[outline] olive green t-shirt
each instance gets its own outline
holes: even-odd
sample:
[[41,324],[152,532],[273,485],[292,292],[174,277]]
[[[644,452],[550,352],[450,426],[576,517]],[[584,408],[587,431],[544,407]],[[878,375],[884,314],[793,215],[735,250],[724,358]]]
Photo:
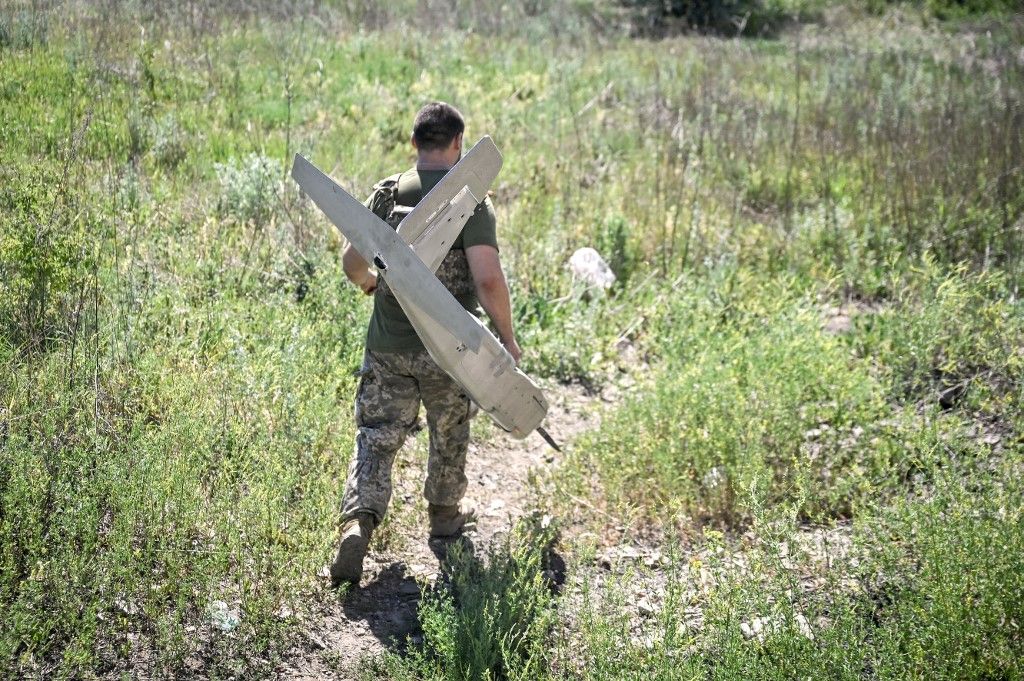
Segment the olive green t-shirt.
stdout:
[[[374,305],[368,328],[366,346],[369,350],[386,352],[395,351],[412,351],[425,349],[422,342],[395,298],[379,290],[374,296]],[[489,199],[484,199],[466,223],[461,233],[452,245],[452,250],[478,245],[490,245],[497,248],[495,212]],[[448,170],[420,170],[412,169],[399,176],[395,204],[403,206],[414,206],[439,182]],[[458,301],[469,311],[479,316],[478,300],[475,293],[456,297]]]

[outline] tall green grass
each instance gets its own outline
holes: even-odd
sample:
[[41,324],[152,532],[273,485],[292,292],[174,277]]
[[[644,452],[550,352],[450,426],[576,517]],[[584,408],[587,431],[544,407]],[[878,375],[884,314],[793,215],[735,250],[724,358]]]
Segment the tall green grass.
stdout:
[[[538,564],[518,557],[538,555],[547,541],[540,536],[490,555],[494,572],[481,572],[475,562],[453,561],[454,579],[472,594],[463,602],[445,595],[428,599],[420,610],[427,641],[406,657],[391,656],[364,669],[371,678],[446,678],[639,679],[930,678],[947,679],[1020,678],[1024,639],[1020,636],[1022,576],[1021,486],[1011,471],[1020,466],[1020,450],[1003,459],[978,442],[963,440],[959,454],[977,465],[961,469],[938,457],[923,463],[920,472],[930,485],[864,508],[849,524],[810,526],[799,520],[798,503],[752,502],[750,531],[733,538],[711,529],[681,545],[670,537],[662,560],[612,576],[587,561],[580,561],[557,600],[551,601]],[[495,639],[495,625],[526,657],[486,656],[487,643]],[[511,621],[500,617],[527,602],[548,605]],[[467,629],[463,623],[490,611],[480,626]],[[550,628],[553,607],[557,607],[557,624]]]
[[[1019,456],[1021,213],[1020,25],[1011,21],[985,35],[866,19],[839,36],[810,29],[769,42],[686,38],[632,41],[610,5],[460,6],[454,15],[427,2],[432,30],[408,31],[410,6],[262,7],[267,13],[120,3],[53,7],[21,3],[0,10],[0,361],[0,601],[0,667],[11,675],[74,676],[118,673],[135,661],[160,674],[267,674],[298,624],[292,619],[334,539],[338,497],[351,443],[350,403],[369,304],[345,285],[328,225],[284,175],[294,152],[306,153],[356,194],[412,160],[407,138],[412,115],[426,99],[448,99],[467,113],[470,139],[492,133],[507,159],[494,195],[527,369],[543,377],[599,383],[621,369],[639,374],[644,393],[574,446],[563,485],[601,494],[598,504],[665,510],[681,526],[693,518],[733,530],[764,526],[758,515],[776,505],[803,521],[900,519],[901,498],[939,491],[951,475],[998,488]],[[428,644],[409,672],[524,674],[549,658],[553,602],[533,576],[539,539],[529,539],[489,558],[517,576],[511,581],[467,555],[456,561],[454,600],[430,599],[423,612]],[[906,591],[885,643],[916,671],[934,654],[919,638],[900,638],[912,614],[945,593],[935,569]],[[620,281],[605,297],[576,296],[564,260],[583,244],[599,247]],[[643,670],[602,644],[602,614],[582,628],[582,645],[607,670]],[[1018,588],[1006,563],[984,576],[988,613]],[[969,514],[931,542],[907,549],[943,566],[942,547],[975,526]],[[850,334],[835,337],[820,328],[827,308],[859,301]],[[1020,642],[1007,634],[991,656],[972,651],[975,668],[1013,675],[1005,660]],[[973,588],[970,580],[952,586],[933,632],[965,615],[948,604]],[[217,600],[239,613],[239,628],[223,633],[210,616]],[[721,669],[750,662],[730,628]],[[1001,517],[978,530],[1012,548],[1018,541]],[[988,428],[1001,436],[999,456],[981,456],[975,442]],[[940,414],[935,395],[962,386],[952,417]],[[856,617],[842,640],[874,643]],[[976,639],[943,642],[941,650],[979,651]]]
[[903,491],[916,470],[950,450],[944,420],[936,418],[944,405],[940,398],[951,387],[966,392],[957,407],[975,412],[978,419],[1015,423],[1021,411],[1021,340],[1024,335],[1024,313],[1000,274],[948,273],[927,263],[921,271],[900,278],[898,299],[881,309],[851,310],[853,330],[840,336],[826,328],[828,289],[787,277],[764,281],[747,270],[727,267],[698,282],[680,281],[645,343],[663,357],[656,380],[575,447],[579,461],[569,471],[595,470],[605,498],[647,510],[672,509],[734,525],[750,515],[742,511],[755,499],[771,503],[798,502],[801,516],[811,519],[848,517],[860,506]]

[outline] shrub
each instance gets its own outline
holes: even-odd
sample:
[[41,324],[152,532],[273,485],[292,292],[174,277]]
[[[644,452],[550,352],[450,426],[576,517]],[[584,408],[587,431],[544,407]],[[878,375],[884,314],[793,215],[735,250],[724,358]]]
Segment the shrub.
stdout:
[[[1014,0],[925,0],[922,4],[926,9],[940,19],[946,19],[985,14],[1009,14],[1020,10],[1019,3]],[[867,6],[872,12],[880,13],[888,6],[907,4],[907,0],[867,0]]]
[[81,286],[84,274],[88,269],[84,237],[86,217],[71,212],[65,204],[64,182],[52,167],[42,164],[33,167],[0,167],[0,331],[12,345],[30,351],[44,349],[74,316],[72,299]]
[[[1022,335],[1020,307],[1004,290],[999,275],[944,271],[926,263],[921,271],[902,278],[897,301],[890,308],[855,315],[854,330],[845,338],[824,330],[822,311],[811,290],[793,282],[766,284],[744,269],[736,270],[692,287],[682,286],[649,324],[649,335],[641,341],[662,357],[656,376],[639,397],[629,402],[579,443],[577,465],[596,468],[605,495],[618,502],[650,509],[671,507],[734,524],[746,521],[752,501],[797,503],[804,517],[849,517],[867,500],[884,498],[909,486],[929,483],[915,474],[950,445],[943,442],[960,431],[956,421],[941,419],[940,391],[957,385],[968,391],[968,403],[993,415],[1013,416],[1021,410],[1018,396],[1022,357],[1016,350]],[[914,410],[931,415],[922,421]]]
[[281,180],[283,174],[280,162],[263,155],[253,153],[242,159],[236,159],[229,163],[215,165],[221,191],[218,206],[222,215],[230,216],[241,222],[251,221],[257,225],[265,224],[274,213],[279,201]]
[[858,353],[875,362],[887,380],[892,400],[913,403],[921,401],[950,408],[963,402],[988,411],[1008,407],[1015,410],[1024,407],[1017,396],[1020,376],[1024,373],[1024,356],[1019,351],[1024,333],[1024,315],[1021,302],[1013,294],[1004,275],[997,271],[973,273],[962,266],[951,271],[927,259],[919,267],[905,273],[891,273],[887,286],[894,300],[875,313],[858,317],[858,333],[853,337]]
[[[774,501],[803,499],[803,513],[847,514],[856,491],[890,464],[882,453],[868,457],[869,465],[847,468],[847,461],[861,458],[874,434],[863,429],[882,413],[882,388],[842,342],[823,330],[819,309],[796,287],[756,284],[740,271],[720,283],[686,289],[684,284],[665,307],[645,343],[663,356],[657,379],[637,398],[627,403],[596,432],[584,438],[578,452],[596,466],[606,494],[619,501],[651,509],[673,507],[731,523],[744,521],[752,493]],[[816,483],[830,477],[825,487]]]
[[621,0],[623,5],[632,10],[637,29],[642,33],[652,33],[657,34],[687,29],[732,35],[744,34],[755,35],[772,31],[801,14],[805,14],[819,4],[806,0]]
[[4,10],[0,17],[0,49],[9,48],[19,50],[45,45],[49,34],[49,22],[44,12],[37,9],[31,10],[21,8],[17,9]]
[[150,135],[152,140],[151,149],[157,164],[165,168],[173,170],[187,156],[189,141],[173,113],[169,113],[152,122]]
[[548,633],[554,621],[553,597],[544,573],[546,555],[553,538],[552,532],[531,518],[519,524],[505,541],[489,548],[486,556],[475,556],[472,547],[457,543],[449,546],[446,570],[447,584],[425,593],[419,609],[419,618],[423,627],[424,645],[407,658],[391,657],[383,660],[391,677],[430,679],[540,679],[546,669],[545,653]]
[[[994,483],[983,476],[951,474],[935,469],[936,484],[929,494],[898,501],[890,508],[873,508],[849,528],[803,528],[781,521],[774,511],[740,542],[730,542],[717,532],[707,531],[682,554],[669,554],[669,564],[653,573],[640,568],[597,587],[587,566],[563,599],[578,605],[573,628],[562,632],[555,654],[565,672],[556,678],[574,678],[573,669],[587,669],[587,678],[722,679],[904,679],[911,678],[966,679],[1019,678],[1024,645],[1019,629],[1024,613],[1020,596],[1024,589],[1024,529],[1020,483]],[[659,608],[657,614],[637,617],[634,605],[638,591]],[[1019,466],[1020,449],[1009,456]],[[985,451],[974,450],[973,455],[984,460]]]

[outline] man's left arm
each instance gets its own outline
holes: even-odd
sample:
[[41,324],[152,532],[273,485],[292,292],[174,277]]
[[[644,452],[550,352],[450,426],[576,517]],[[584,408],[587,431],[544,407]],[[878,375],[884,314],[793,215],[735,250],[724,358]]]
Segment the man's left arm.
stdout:
[[483,244],[466,247],[465,252],[478,298],[481,305],[498,332],[499,339],[518,365],[521,355],[521,351],[516,341],[512,321],[510,294],[500,261],[499,252],[494,246]]
[[368,264],[351,244],[347,244],[343,253],[343,269],[348,279],[362,290],[365,294],[370,295],[375,291],[377,284],[377,275],[370,269]]

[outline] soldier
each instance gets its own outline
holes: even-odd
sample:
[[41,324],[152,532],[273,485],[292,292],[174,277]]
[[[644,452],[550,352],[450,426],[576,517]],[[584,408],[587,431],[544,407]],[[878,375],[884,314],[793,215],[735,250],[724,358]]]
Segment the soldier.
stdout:
[[[342,504],[342,538],[331,572],[332,584],[359,583],[371,533],[385,515],[391,496],[391,472],[395,456],[416,423],[421,401],[425,408],[430,440],[424,495],[427,501],[431,537],[455,536],[472,515],[459,507],[467,486],[465,467],[471,418],[477,410],[463,391],[430,357],[393,294],[350,244],[342,255],[346,277],[375,299],[355,403],[355,417],[358,431]],[[521,353],[513,331],[509,292],[500,262],[493,207],[487,198],[479,204],[438,269],[437,277],[466,309],[476,313],[482,305],[502,343],[518,363]],[[425,105],[415,116],[411,142],[418,156],[415,168],[379,182],[367,202],[368,207],[394,227],[460,159],[465,125],[460,111],[442,101]]]

